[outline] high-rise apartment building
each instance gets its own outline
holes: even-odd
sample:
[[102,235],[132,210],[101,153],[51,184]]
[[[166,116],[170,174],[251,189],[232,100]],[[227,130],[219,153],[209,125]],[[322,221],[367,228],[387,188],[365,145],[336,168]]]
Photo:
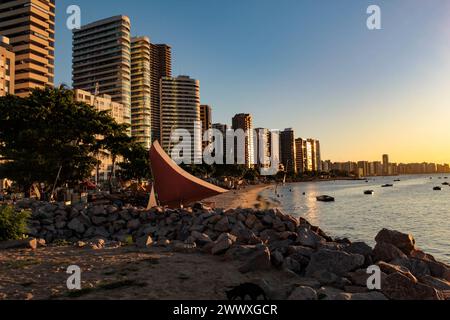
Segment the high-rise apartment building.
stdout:
[[13,47],[9,43],[9,39],[5,37],[0,36],[0,96],[4,96],[8,94],[14,94],[14,89],[15,85],[14,83],[15,75],[15,55],[13,51]]
[[[246,133],[244,147],[244,151],[245,165],[250,168],[255,164],[254,157],[254,148],[253,129],[253,125],[252,116],[249,114],[245,114],[241,113],[243,114],[238,114],[233,117],[232,122],[232,129],[237,130],[241,129]],[[238,149],[237,151],[238,143],[235,146],[235,158],[238,154]]]
[[[207,105],[200,105],[200,115],[202,127],[202,140],[206,132],[212,128],[212,110],[211,106]],[[211,142],[212,138],[209,134],[207,141],[203,141],[203,149]]]
[[93,94],[106,94],[110,96],[114,102],[120,103],[125,107],[126,113],[126,123],[131,125],[131,50],[130,29],[131,27],[129,18],[125,16],[115,16],[85,25],[73,32],[73,88],[87,91]]
[[383,174],[384,175],[389,175],[389,155],[385,154],[382,157]]
[[295,140],[296,146],[296,158],[297,168],[298,172],[302,173],[311,172],[322,172],[322,164],[320,146],[320,141],[313,139],[305,139],[299,138]]
[[302,174],[308,171],[308,165],[307,167],[308,162],[307,157],[308,157],[307,152],[307,145],[306,140],[302,139],[303,138],[299,138],[295,140],[296,150],[296,164],[298,173]]
[[136,37],[131,39],[131,126],[132,136],[147,149],[150,149],[152,141],[151,136],[151,75],[150,70],[151,47],[149,37]]
[[272,154],[272,135],[270,130],[265,128],[257,128],[255,130],[256,140],[255,138],[256,144],[254,148],[255,149],[256,163],[259,168],[269,168],[271,164],[270,158]]
[[321,165],[321,156],[320,143],[318,140],[312,139],[308,139],[306,143],[310,144],[311,150],[311,163],[312,171],[315,172],[319,172],[322,170]]
[[280,132],[280,159],[285,171],[291,173],[297,173],[296,146],[294,130],[291,127]]
[[[161,79],[161,135],[162,148],[170,155],[175,143],[176,144],[190,150],[192,162],[202,161],[202,153],[201,124],[200,117],[200,86],[199,81],[186,76],[179,76],[175,78],[165,77]],[[189,132],[191,138],[189,143],[184,140],[178,143],[171,141],[172,132],[178,129],[183,129]]]
[[[212,125],[212,129],[218,130],[222,135],[223,139],[223,141],[222,152],[224,156],[223,159],[223,163],[226,164],[226,160],[227,144],[227,136],[228,126],[227,124],[215,123],[213,124]],[[216,148],[219,148],[219,146],[215,144]]]
[[55,0],[7,0],[5,1],[0,1],[0,35],[8,37],[11,45],[15,54],[15,92],[18,96],[25,97],[29,95],[32,89],[39,88],[52,87],[54,83],[54,53],[55,31]]
[[165,44],[150,44],[150,67],[151,89],[151,121],[152,141],[158,140],[161,142],[161,78],[168,78],[172,77],[171,47]]

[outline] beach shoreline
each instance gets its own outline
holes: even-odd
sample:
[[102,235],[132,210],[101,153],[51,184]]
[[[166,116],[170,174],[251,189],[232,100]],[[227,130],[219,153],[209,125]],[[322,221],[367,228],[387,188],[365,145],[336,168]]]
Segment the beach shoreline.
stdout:
[[239,190],[230,190],[229,192],[210,198],[206,199],[205,202],[210,202],[214,204],[214,207],[224,209],[226,210],[240,208],[260,208],[264,206],[270,206],[269,200],[263,198],[261,195],[262,192],[274,186],[273,184],[261,184],[257,185],[247,186]]

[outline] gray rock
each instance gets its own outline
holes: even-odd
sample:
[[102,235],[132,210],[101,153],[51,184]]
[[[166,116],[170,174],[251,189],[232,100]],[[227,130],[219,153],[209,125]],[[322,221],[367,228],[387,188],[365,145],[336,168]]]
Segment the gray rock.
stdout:
[[91,208],[90,207],[90,211],[91,215],[96,216],[102,215],[106,215],[107,213],[104,206],[102,205],[97,205],[99,206],[95,206]]
[[127,228],[133,231],[138,229],[139,228],[141,224],[139,219],[132,219],[134,220],[130,220],[127,224]]
[[363,265],[365,260],[363,256],[358,254],[349,254],[344,252],[338,251],[334,251],[323,249],[318,251],[311,256],[311,260],[306,270],[306,276],[312,276],[317,270],[325,270],[336,274],[337,275],[344,275],[351,271],[355,270]]
[[302,266],[297,260],[290,258],[292,257],[288,257],[284,260],[283,265],[283,269],[292,271],[293,272],[300,275],[303,270]]
[[375,239],[378,244],[382,242],[391,244],[400,249],[404,254],[409,255],[415,248],[416,241],[412,235],[402,233],[398,231],[389,230],[387,229],[382,229],[377,235]]
[[298,237],[297,241],[300,245],[313,248],[317,248],[318,244],[326,242],[324,241],[326,240],[314,232],[307,226],[302,226],[298,228]]
[[317,300],[317,294],[315,290],[309,287],[304,286],[300,286],[294,289],[294,290],[289,297],[288,300],[303,300],[301,301],[308,300]]
[[401,266],[408,269],[416,278],[431,275],[431,272],[429,267],[427,263],[424,261],[417,259],[411,258],[407,258],[405,255],[404,257],[398,258],[391,262],[391,264]]
[[69,222],[68,227],[70,230],[74,231],[79,234],[83,234],[85,230],[85,226],[82,224],[78,218],[74,218]]
[[91,218],[92,223],[95,225],[99,226],[105,223],[106,221],[107,223],[107,218],[103,216],[95,215]]
[[236,237],[230,234],[226,233],[223,233],[217,240],[211,250],[212,255],[217,255],[225,253],[236,241]]
[[389,243],[382,242],[378,242],[375,247],[373,251],[374,261],[376,262],[381,261],[390,262],[393,260],[400,258],[406,258],[406,256],[400,249]]
[[221,232],[226,232],[230,231],[230,226],[229,222],[228,217],[223,217],[222,219],[217,222],[214,228],[216,231]]
[[396,272],[391,274],[386,277],[385,281],[382,282],[382,293],[391,299],[398,300],[443,300],[442,294],[438,291],[430,286],[426,285],[413,280],[401,273]]
[[436,290],[445,291],[450,291],[450,282],[446,281],[447,280],[440,279],[427,275],[420,278],[420,282],[430,286],[436,289]]

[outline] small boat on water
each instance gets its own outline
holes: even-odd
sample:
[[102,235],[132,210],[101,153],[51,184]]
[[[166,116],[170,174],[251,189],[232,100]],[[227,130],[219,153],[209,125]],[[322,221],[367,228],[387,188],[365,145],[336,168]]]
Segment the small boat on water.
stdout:
[[400,179],[396,179],[396,180],[393,181],[395,182],[400,182],[401,180]]
[[443,189],[440,187],[434,187],[433,190],[436,191],[440,191]]
[[363,194],[368,195],[372,195],[376,192],[373,190],[367,190],[363,192],[365,193]]
[[316,197],[317,201],[326,202],[334,202],[335,200],[335,198],[327,195],[324,195]]
[[448,182],[444,182],[443,184],[442,182],[442,185],[449,186],[450,184]]
[[383,184],[385,185],[380,186],[384,188],[388,187],[392,187],[395,185],[391,184]]

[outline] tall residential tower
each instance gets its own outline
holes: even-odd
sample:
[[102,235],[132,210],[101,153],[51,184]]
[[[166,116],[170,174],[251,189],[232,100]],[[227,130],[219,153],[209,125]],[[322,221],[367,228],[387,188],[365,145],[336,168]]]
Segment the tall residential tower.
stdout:
[[54,81],[54,63],[55,29],[55,0],[8,0],[6,1],[0,1],[0,35],[8,37],[11,45],[15,54],[15,92],[18,96],[25,97],[29,95],[32,89],[37,88],[53,87]]
[[146,37],[137,37],[131,39],[131,114],[132,136],[147,149],[150,149],[152,141],[151,138],[151,86],[150,63],[150,40]]
[[114,102],[120,103],[125,107],[126,113],[126,123],[131,124],[131,52],[130,29],[131,27],[129,18],[125,16],[115,16],[88,24],[73,32],[73,85],[74,89],[81,89],[89,92],[93,94],[106,94],[110,96]]

